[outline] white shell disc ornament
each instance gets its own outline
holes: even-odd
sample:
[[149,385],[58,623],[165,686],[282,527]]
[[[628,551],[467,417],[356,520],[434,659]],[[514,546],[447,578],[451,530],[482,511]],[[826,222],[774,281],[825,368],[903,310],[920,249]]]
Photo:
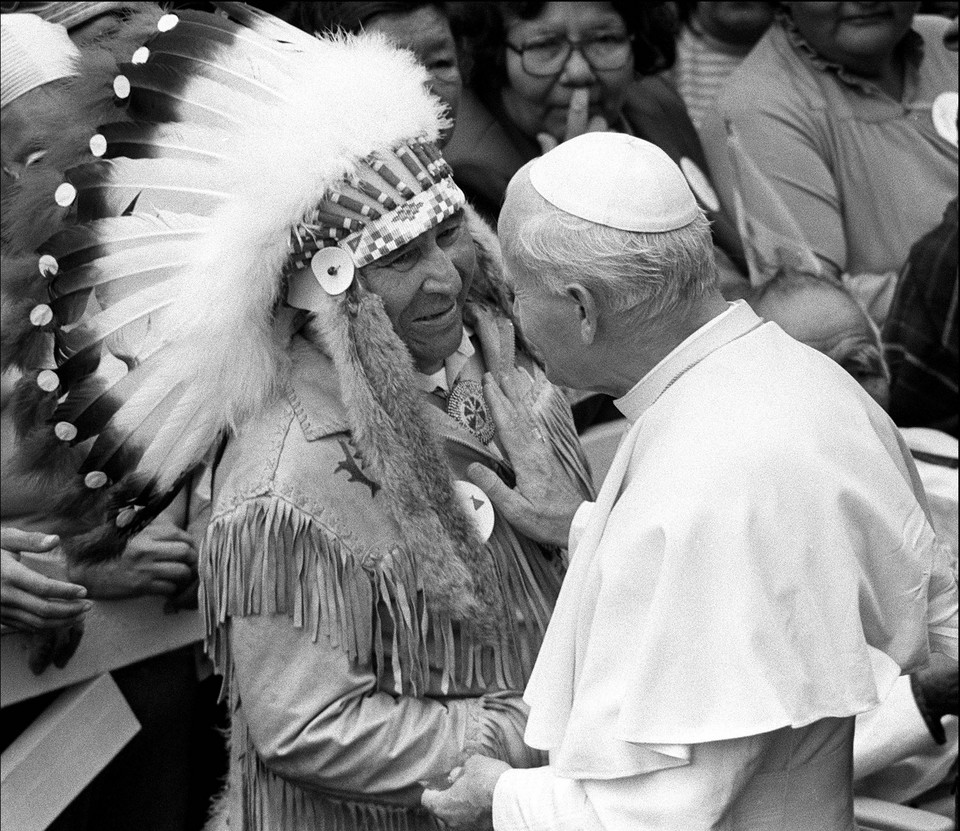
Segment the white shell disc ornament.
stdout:
[[480,539],[485,543],[490,539],[495,523],[495,514],[491,501],[482,489],[469,481],[459,480],[453,483],[454,493],[463,510],[464,514],[471,520]]
[[353,282],[355,270],[354,264],[349,252],[342,248],[335,246],[329,246],[318,250],[311,259],[311,269],[321,286],[327,294],[334,296],[339,295],[346,291]]
[[65,182],[58,186],[55,192],[55,200],[58,205],[62,207],[69,207],[75,200],[77,192],[74,186],[69,183]]
[[939,135],[956,147],[958,143],[958,129],[957,125],[958,111],[958,92],[946,91],[937,96],[933,103],[931,115],[935,128]]

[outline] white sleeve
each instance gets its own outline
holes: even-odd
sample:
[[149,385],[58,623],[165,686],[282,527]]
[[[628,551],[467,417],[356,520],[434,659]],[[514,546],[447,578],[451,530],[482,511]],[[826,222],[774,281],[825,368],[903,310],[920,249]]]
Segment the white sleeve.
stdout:
[[588,800],[584,786],[580,781],[555,776],[553,769],[549,766],[529,769],[511,769],[500,776],[494,792],[493,809],[494,831],[602,831],[603,827]]
[[737,799],[770,747],[776,733],[767,734],[695,745],[690,764],[617,779],[592,779],[576,780],[558,776],[552,767],[508,771],[501,775],[494,792],[493,815],[495,831],[621,831],[628,828],[711,828]]
[[928,630],[931,650],[944,654],[953,660],[958,660],[958,591],[949,546],[939,539],[934,548],[928,598]]
[[573,518],[570,529],[568,539],[568,557],[572,557],[581,539],[588,522],[595,503],[590,501],[584,501],[579,506]]

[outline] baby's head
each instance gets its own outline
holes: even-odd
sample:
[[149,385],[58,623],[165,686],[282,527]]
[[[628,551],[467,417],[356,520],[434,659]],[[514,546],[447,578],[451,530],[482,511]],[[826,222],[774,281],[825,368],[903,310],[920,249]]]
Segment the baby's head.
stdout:
[[777,324],[793,337],[833,359],[858,381],[867,393],[886,409],[889,402],[889,370],[885,361],[879,330],[853,296],[839,283],[803,274],[779,276],[762,287],[750,302],[758,315]]

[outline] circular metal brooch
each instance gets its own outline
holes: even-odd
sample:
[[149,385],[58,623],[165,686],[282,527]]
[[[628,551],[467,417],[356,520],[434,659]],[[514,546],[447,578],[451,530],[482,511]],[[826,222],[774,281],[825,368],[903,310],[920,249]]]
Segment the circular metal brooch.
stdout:
[[479,441],[486,445],[493,439],[495,432],[494,423],[483,396],[481,384],[476,380],[461,379],[456,382],[447,401],[447,413],[459,423],[476,436]]

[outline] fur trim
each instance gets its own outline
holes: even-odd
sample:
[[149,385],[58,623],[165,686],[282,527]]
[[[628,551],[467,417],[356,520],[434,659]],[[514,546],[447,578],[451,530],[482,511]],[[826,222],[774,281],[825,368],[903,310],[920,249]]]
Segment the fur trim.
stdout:
[[11,256],[0,254],[0,371],[6,372],[11,366],[35,368],[50,362],[52,336],[49,331],[49,326],[37,327],[30,321],[30,314],[35,306],[49,303],[47,288],[49,282],[39,274],[37,257],[33,255]]
[[499,630],[503,617],[503,601],[497,592],[493,565],[453,496],[447,463],[437,438],[430,431],[430,420],[414,382],[412,359],[387,318],[381,299],[356,285],[341,298],[329,298],[318,314],[318,327],[337,372],[354,443],[363,450],[365,462],[381,485],[392,516],[401,530],[406,550],[416,552],[424,571],[432,575],[429,600],[435,611],[474,622],[485,635]]

